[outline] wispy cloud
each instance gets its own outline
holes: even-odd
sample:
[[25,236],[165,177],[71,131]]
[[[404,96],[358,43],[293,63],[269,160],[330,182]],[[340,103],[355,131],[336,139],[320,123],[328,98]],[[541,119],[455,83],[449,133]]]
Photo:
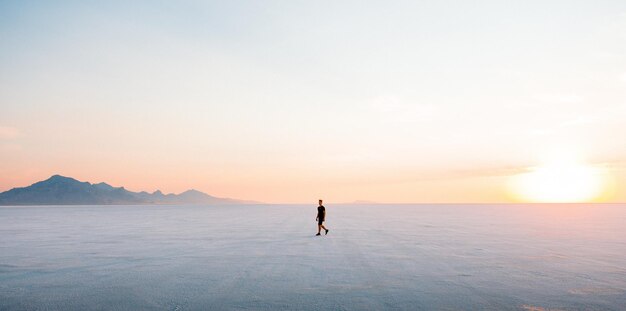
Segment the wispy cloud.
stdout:
[[380,114],[392,114],[394,118],[405,117],[413,118],[418,117],[431,117],[437,114],[438,112],[435,106],[431,104],[411,102],[397,96],[378,96],[368,101],[367,106],[372,112]]
[[548,103],[579,103],[584,101],[584,98],[582,96],[575,94],[550,93],[549,93],[544,94],[537,94],[533,96],[533,99],[541,102]]
[[17,152],[22,150],[22,146],[18,144],[12,143],[3,143],[1,144],[0,145],[0,151],[5,152]]
[[0,126],[0,140],[11,140],[16,138],[20,135],[20,131],[17,128],[4,126]]

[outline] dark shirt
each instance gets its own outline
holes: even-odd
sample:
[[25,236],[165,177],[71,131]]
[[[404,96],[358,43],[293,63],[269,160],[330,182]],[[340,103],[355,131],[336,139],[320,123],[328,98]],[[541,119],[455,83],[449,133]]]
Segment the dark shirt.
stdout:
[[321,205],[317,207],[318,211],[317,217],[321,219],[324,219],[325,217],[325,207],[322,205]]

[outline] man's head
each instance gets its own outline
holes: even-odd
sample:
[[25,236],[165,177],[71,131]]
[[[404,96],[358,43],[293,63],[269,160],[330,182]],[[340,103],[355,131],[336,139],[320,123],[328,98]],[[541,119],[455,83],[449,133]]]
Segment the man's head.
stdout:
[[319,201],[319,204],[321,207],[322,203],[322,199],[317,200]]

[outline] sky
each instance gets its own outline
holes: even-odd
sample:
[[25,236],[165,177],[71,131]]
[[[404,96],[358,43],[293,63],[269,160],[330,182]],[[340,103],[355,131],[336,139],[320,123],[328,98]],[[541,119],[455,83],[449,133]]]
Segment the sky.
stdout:
[[[594,174],[596,191],[581,201],[626,202],[626,90],[626,1],[555,1],[0,1],[0,191],[26,186],[57,173],[90,182],[105,182],[134,191],[180,192],[193,188],[213,195],[275,203],[346,202],[357,200],[397,203],[422,202],[519,202],[534,201],[515,181],[550,164],[573,161]],[[552,191],[552,198],[574,198],[556,195],[555,184],[544,178],[535,184],[551,184],[533,193]],[[557,174],[561,178],[589,176],[582,174]],[[581,182],[569,192],[591,187]]]

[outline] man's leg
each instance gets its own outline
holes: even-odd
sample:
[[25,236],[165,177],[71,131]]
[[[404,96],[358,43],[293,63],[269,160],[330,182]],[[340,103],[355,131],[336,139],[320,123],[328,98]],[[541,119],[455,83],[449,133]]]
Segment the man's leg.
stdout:
[[325,235],[326,233],[327,235],[329,230],[323,225],[321,225],[321,229],[322,227],[325,231]]

